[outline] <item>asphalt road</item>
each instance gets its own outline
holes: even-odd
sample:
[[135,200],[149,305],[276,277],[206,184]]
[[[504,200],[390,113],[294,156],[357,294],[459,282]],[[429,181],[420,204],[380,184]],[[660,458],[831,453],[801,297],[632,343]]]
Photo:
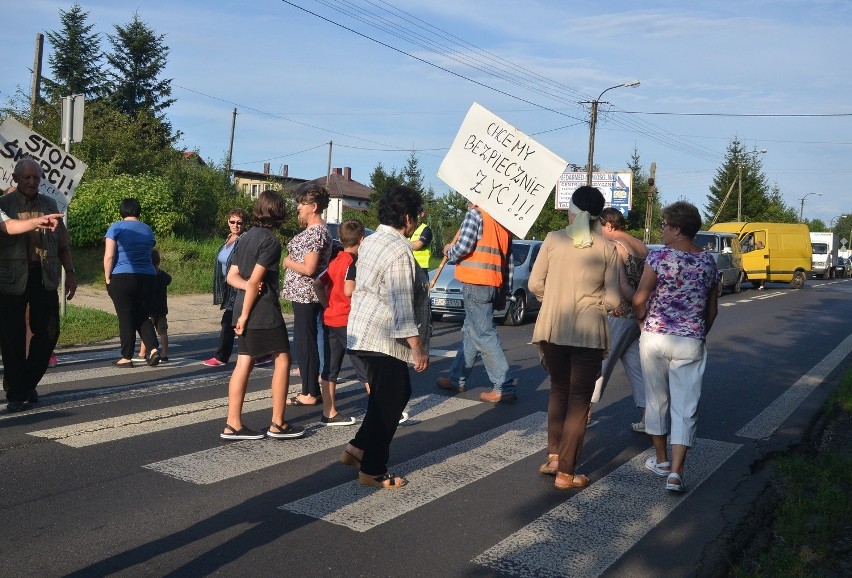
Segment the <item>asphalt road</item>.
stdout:
[[[553,479],[537,473],[544,456],[547,383],[535,349],[528,345],[533,324],[499,330],[519,387],[519,402],[498,407],[478,402],[479,387],[455,397],[433,386],[437,377],[447,371],[459,336],[457,318],[436,323],[429,371],[415,377],[409,422],[400,426],[392,448],[391,470],[406,476],[410,484],[394,493],[358,487],[354,470],[336,461],[353,428],[320,428],[316,408],[288,408],[287,420],[310,427],[305,440],[222,443],[217,437],[224,420],[229,369],[208,369],[198,363],[211,355],[216,333],[178,334],[173,338],[170,362],[157,368],[114,369],[115,344],[61,351],[59,367],[49,371],[39,388],[43,401],[22,415],[0,413],[0,576],[256,576],[665,576],[709,576],[724,563],[728,537],[766,481],[759,468],[763,457],[797,442],[843,369],[851,365],[852,280],[812,280],[799,292],[780,284],[722,297],[716,325],[708,340],[710,352],[699,419],[698,444],[688,455],[685,480],[691,491],[682,496],[667,494],[660,479],[641,467],[652,447],[648,438],[628,428],[637,416],[622,369],[618,367],[589,428],[579,469],[593,480],[587,489],[564,493],[551,488]],[[269,422],[269,368],[255,369],[245,409],[246,424],[261,429]],[[340,410],[360,418],[367,404],[363,389],[346,370],[339,392]],[[479,364],[472,380],[484,384],[486,375]]]

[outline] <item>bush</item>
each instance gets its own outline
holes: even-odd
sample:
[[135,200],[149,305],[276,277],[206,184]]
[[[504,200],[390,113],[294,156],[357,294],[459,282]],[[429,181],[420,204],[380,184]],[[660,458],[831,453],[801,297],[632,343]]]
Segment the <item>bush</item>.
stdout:
[[82,183],[77,189],[68,209],[68,221],[72,244],[78,247],[95,245],[100,242],[109,226],[114,222],[120,220],[119,207],[122,200],[129,197],[134,197],[139,200],[142,211],[141,219],[152,227],[156,236],[171,236],[178,223],[189,218],[179,212],[174,199],[173,188],[167,178],[161,176],[145,175],[137,176],[121,175],[116,177],[98,179]]

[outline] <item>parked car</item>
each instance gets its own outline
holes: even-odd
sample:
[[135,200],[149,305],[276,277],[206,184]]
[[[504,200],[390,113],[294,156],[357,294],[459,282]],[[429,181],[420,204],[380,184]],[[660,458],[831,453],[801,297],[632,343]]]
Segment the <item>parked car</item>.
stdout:
[[[332,258],[337,255],[338,252],[343,248],[339,240],[339,223],[327,223],[327,227],[332,238],[332,242],[333,246],[332,251]],[[368,236],[374,232],[372,229],[365,228],[365,236]]]
[[838,257],[837,263],[835,268],[836,276],[841,278],[848,277],[852,276],[852,263],[849,258],[842,257]]
[[[512,255],[514,263],[513,272],[512,295],[505,308],[495,312],[495,316],[501,319],[506,325],[519,325],[523,323],[528,314],[539,310],[541,305],[537,298],[529,291],[528,284],[531,270],[540,250],[542,240],[513,240],[512,245]],[[464,304],[462,294],[462,284],[454,278],[454,265],[446,264],[430,292],[430,298],[433,319],[440,320],[445,314],[464,315]],[[430,272],[430,281],[434,279],[437,269]]]

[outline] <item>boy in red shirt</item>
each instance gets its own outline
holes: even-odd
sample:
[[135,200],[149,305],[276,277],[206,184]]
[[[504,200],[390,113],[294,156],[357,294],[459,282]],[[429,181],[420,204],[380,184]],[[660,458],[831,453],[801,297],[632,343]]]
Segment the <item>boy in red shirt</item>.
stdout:
[[[319,301],[324,307],[323,320],[327,328],[330,348],[330,367],[328,381],[321,381],[323,406],[321,423],[326,426],[342,426],[355,424],[355,419],[337,412],[334,397],[336,385],[346,349],[348,318],[351,306],[351,296],[355,290],[356,264],[359,245],[364,237],[365,229],[363,223],[356,219],[349,219],[342,222],[339,227],[339,238],[343,248],[329,264],[328,268],[314,282],[314,288]],[[357,376],[365,385],[369,391],[365,369],[358,356],[349,356]]]

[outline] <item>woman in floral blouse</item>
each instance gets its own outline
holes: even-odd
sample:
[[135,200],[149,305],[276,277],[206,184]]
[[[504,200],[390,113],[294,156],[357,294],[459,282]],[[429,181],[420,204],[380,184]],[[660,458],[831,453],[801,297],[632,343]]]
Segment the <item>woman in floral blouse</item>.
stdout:
[[[713,256],[694,243],[693,239],[703,224],[698,209],[690,203],[679,201],[662,209],[662,236],[665,247],[649,253],[639,285],[633,299],[634,314],[641,324],[640,353],[647,398],[645,429],[652,438],[656,454],[646,460],[645,467],[667,480],[665,489],[678,492],[686,491],[683,474],[686,451],[695,444],[698,408],[707,356],[705,339],[717,314],[717,286],[719,282],[719,273]],[[669,462],[666,449],[666,436],[671,431],[672,458]]]
[[288,405],[321,405],[320,389],[318,377],[320,369],[317,326],[321,319],[322,307],[315,293],[313,283],[314,277],[328,267],[332,250],[332,241],[322,214],[329,204],[329,194],[327,189],[315,183],[306,183],[295,192],[299,223],[307,228],[292,238],[287,247],[288,254],[283,264],[286,269],[282,296],[292,302],[294,314],[294,339],[299,349],[298,362],[302,383],[302,392],[288,400]]

